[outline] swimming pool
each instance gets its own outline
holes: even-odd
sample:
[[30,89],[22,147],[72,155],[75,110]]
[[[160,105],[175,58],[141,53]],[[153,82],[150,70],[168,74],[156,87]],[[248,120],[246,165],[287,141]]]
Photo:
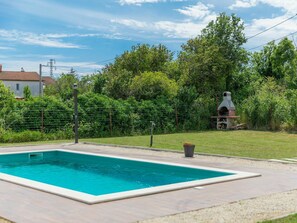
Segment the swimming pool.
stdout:
[[150,194],[179,189],[192,187],[219,182],[258,176],[258,174],[218,169],[176,164],[172,163],[162,163],[154,161],[127,158],[64,150],[53,150],[51,151],[33,151],[17,153],[4,154],[0,155],[0,179],[40,190],[59,195],[90,204],[119,199]]

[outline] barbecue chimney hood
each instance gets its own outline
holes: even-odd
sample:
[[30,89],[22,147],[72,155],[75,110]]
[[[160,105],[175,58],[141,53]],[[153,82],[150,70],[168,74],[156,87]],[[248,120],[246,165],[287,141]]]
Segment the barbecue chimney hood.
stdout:
[[224,92],[223,95],[223,100],[219,106],[218,109],[218,115],[221,116],[235,116],[235,107],[231,99],[231,92]]

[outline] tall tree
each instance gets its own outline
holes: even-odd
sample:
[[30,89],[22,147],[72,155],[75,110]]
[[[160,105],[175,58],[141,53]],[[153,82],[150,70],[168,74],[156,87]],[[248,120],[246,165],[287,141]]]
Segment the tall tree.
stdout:
[[229,84],[235,71],[239,69],[243,63],[247,61],[247,54],[242,45],[247,41],[243,32],[244,28],[243,24],[240,19],[233,14],[229,16],[222,12],[215,21],[210,22],[206,28],[202,30],[201,35],[193,39],[190,39],[186,44],[182,46],[183,50],[178,58],[183,65],[183,77],[182,81],[187,85],[194,85],[198,91],[202,91],[205,92],[211,89],[214,93],[218,93],[220,91],[229,89]]
[[173,57],[173,53],[169,50],[163,45],[152,46],[145,44],[133,46],[131,50],[125,52],[121,55],[116,58],[114,63],[107,65],[103,70],[103,74],[106,79],[105,88],[105,92],[110,96],[114,98],[126,98],[130,96],[129,91],[130,85],[134,77],[138,76],[145,72],[156,72],[169,71],[168,64],[172,61]]
[[279,82],[287,85],[288,87],[297,88],[297,53],[295,48],[292,42],[287,38],[285,38],[277,44],[273,41],[268,44],[259,52],[255,52],[252,57],[252,64],[257,72],[264,77],[273,77]]
[[127,51],[122,54],[116,58],[114,63],[107,66],[105,70],[113,71],[116,70],[126,70],[130,72],[135,76],[146,71],[149,72],[162,71],[167,63],[173,59],[173,54],[167,47],[163,45],[151,46],[147,44],[140,44],[132,47],[131,51]]
[[161,72],[145,72],[140,75],[135,77],[132,82],[130,87],[131,91],[131,96],[134,96],[136,99],[141,100],[141,99],[148,100],[156,99],[157,97],[162,96],[169,98],[172,98],[177,95],[177,93],[178,87],[175,81],[168,78],[167,75]]

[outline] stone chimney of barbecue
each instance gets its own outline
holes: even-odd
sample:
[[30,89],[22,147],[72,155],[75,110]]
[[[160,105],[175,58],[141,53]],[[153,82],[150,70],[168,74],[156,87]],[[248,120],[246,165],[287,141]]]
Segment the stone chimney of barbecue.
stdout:
[[234,112],[235,108],[235,107],[232,101],[231,96],[231,92],[227,92],[227,91],[223,93],[223,100],[221,104],[219,105],[218,109],[219,111],[222,107],[226,107],[229,110],[233,110]]

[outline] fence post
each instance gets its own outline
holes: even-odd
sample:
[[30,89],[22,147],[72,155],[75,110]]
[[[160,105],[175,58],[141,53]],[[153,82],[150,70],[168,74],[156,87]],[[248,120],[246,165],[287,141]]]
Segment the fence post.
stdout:
[[44,109],[41,109],[41,132],[44,133]]
[[113,128],[112,123],[112,111],[110,107],[109,110],[109,122],[110,136],[112,136],[112,131],[113,133],[112,126]]
[[74,126],[75,138],[75,142],[77,145],[79,136],[78,133],[78,103],[77,99],[78,93],[77,85],[76,82],[73,86],[73,90],[74,102]]

